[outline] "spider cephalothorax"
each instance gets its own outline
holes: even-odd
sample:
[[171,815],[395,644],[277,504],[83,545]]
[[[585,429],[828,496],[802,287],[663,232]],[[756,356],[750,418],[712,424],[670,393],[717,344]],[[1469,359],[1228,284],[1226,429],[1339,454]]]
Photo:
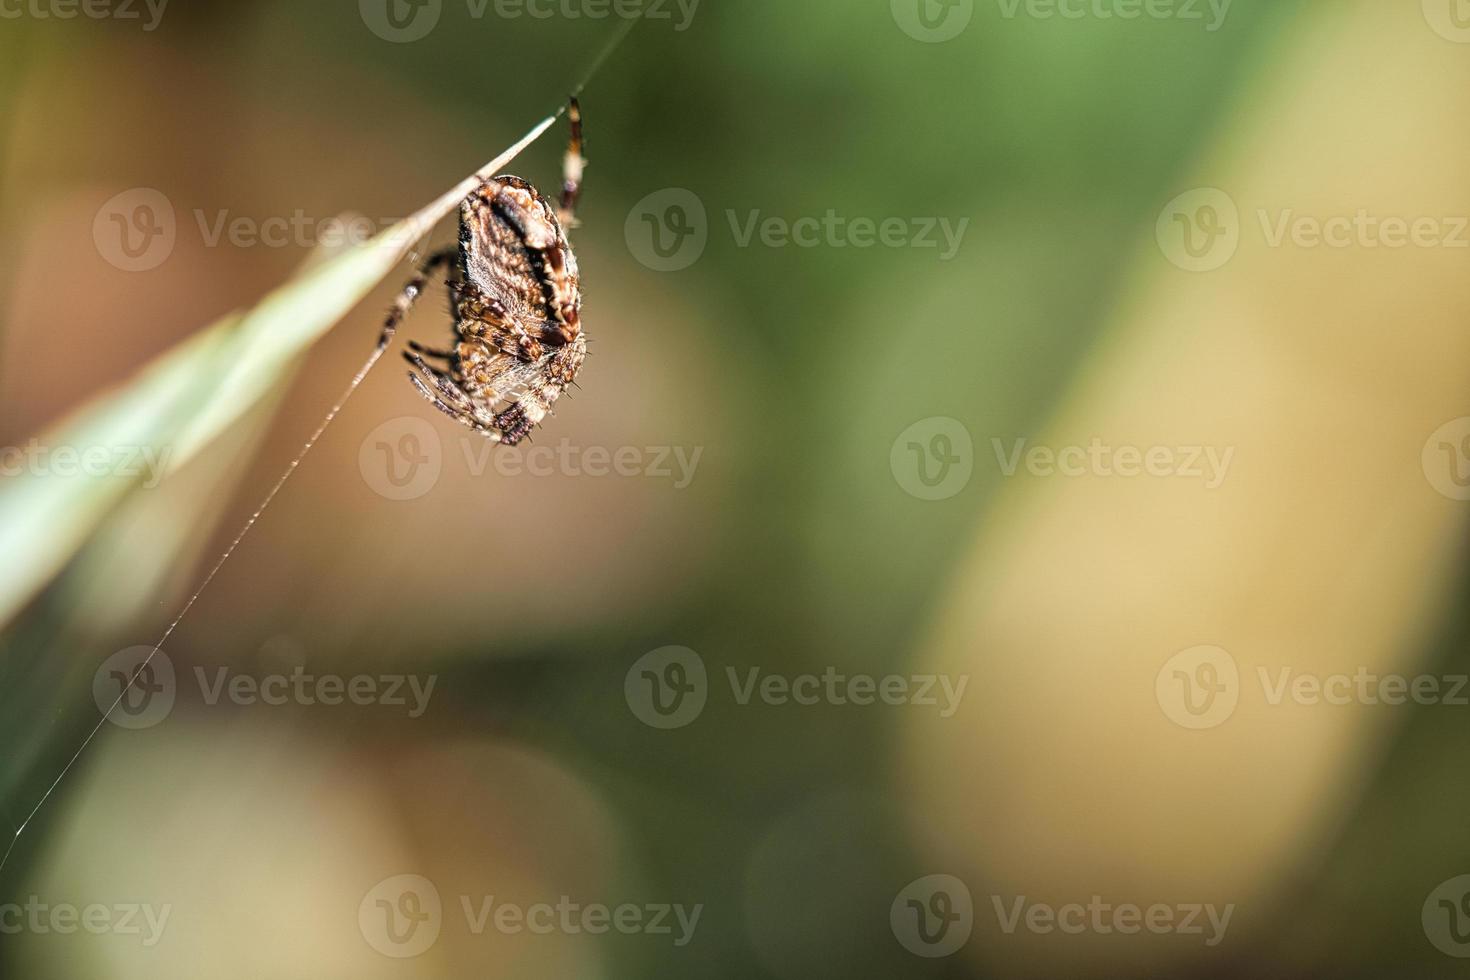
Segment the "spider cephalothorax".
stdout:
[[[573,383],[588,350],[581,329],[581,295],[577,262],[564,230],[575,225],[574,214],[584,167],[580,111],[575,99],[569,106],[571,129],[560,208],[555,208],[528,182],[510,175],[487,179],[461,204],[459,246],[431,254],[404,290],[385,324],[385,343],[438,267],[450,268],[448,285],[458,342],[452,350],[430,350],[413,343],[405,356],[416,370],[408,376],[420,393],[445,414],[501,443],[517,445],[542,421],[565,389]],[[442,360],[446,367],[435,367],[425,358]]]

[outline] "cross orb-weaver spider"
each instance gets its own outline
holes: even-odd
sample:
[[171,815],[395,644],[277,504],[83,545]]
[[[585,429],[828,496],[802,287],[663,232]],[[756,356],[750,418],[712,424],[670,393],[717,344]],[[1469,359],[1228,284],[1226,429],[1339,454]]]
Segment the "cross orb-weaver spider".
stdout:
[[[581,328],[581,297],[578,266],[564,229],[576,227],[575,213],[585,166],[580,108],[575,98],[569,103],[570,140],[565,156],[560,207],[554,208],[531,183],[509,174],[487,179],[460,205],[459,245],[429,254],[388,313],[379,345],[384,350],[436,269],[449,268],[448,290],[458,342],[453,350],[432,350],[411,342],[404,356],[415,369],[408,376],[421,395],[450,417],[498,442],[513,446],[524,440],[549,412],[564,390],[573,383],[588,350]],[[432,366],[426,358],[444,361],[445,368]]]

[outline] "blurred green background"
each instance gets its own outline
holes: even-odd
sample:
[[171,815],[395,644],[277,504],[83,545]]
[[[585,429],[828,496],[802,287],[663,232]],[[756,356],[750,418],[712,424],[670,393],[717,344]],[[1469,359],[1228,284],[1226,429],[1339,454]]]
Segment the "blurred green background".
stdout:
[[[1456,217],[1470,212],[1463,125],[1470,46],[1427,4],[1263,2],[1127,4],[940,3],[707,1],[641,22],[584,91],[590,164],[577,244],[592,351],[577,391],[535,441],[580,461],[536,475],[525,450],[495,452],[417,398],[395,356],[379,367],[165,646],[177,698],[165,717],[133,730],[106,723],[0,870],[0,902],[169,906],[163,938],[0,928],[0,971],[20,977],[670,977],[1462,975],[1431,893],[1470,868],[1463,812],[1465,706],[1266,704],[1255,671],[1463,673],[1463,503],[1437,491],[1420,450],[1440,426],[1467,414],[1464,252],[1443,248],[1271,246],[1255,212]],[[541,19],[512,4],[195,2],[153,15],[58,18],[55,3],[8,8],[0,28],[0,446],[19,447],[218,317],[250,305],[309,261],[320,221],[355,212],[377,230],[429,202],[557,108],[619,24],[592,0],[558,0]],[[358,367],[410,266],[404,262],[239,424],[159,487],[139,487],[0,635],[0,818],[18,828],[93,728],[112,655],[154,642]],[[1006,474],[1001,446],[1089,444],[1228,446],[1235,467],[1219,489],[1172,479]],[[1015,901],[1087,904],[1096,894],[1113,903],[1233,906],[1223,942],[1175,932],[1006,932],[996,909]],[[459,899],[703,907],[693,936],[472,929]],[[433,677],[428,707],[212,702],[196,677],[289,675]],[[923,704],[777,703],[738,695],[753,668],[761,675],[938,676],[968,685],[952,719]],[[1240,710],[1210,731],[1173,724],[1154,678],[1174,653],[1216,643],[1240,662]],[[1155,227],[1181,193],[1214,186],[1239,205],[1240,253],[1222,269],[1186,272]],[[443,903],[438,940],[414,957],[386,956],[370,935],[379,884],[408,873],[432,881]],[[974,930],[947,956],[917,955],[904,940],[906,887],[934,873],[964,882]],[[134,272],[105,240],[110,206],[145,187],[169,202],[174,239],[164,259]],[[649,654],[673,646],[704,667],[703,708],[677,728],[648,724]],[[902,220],[902,244],[858,247],[850,224],[811,247],[741,239],[752,221],[826,218]],[[549,191],[557,185],[564,131],[560,123],[509,168]],[[442,297],[432,289],[402,333],[435,347],[448,335]],[[626,453],[636,475],[590,475],[586,447]],[[248,240],[250,231],[301,215],[280,246]],[[418,460],[435,474],[407,490],[393,478]],[[26,576],[27,554],[10,554],[0,575]],[[967,474],[935,490],[929,465]],[[941,228],[964,229],[950,258]]]

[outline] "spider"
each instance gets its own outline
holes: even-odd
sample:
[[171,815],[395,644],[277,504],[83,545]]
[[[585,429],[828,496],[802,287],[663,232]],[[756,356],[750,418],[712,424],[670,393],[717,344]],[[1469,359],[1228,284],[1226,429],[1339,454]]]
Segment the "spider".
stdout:
[[378,349],[385,348],[437,269],[450,269],[446,282],[458,341],[453,350],[432,350],[411,341],[404,357],[415,368],[407,376],[421,395],[448,416],[498,442],[513,447],[529,436],[576,377],[587,353],[587,340],[581,330],[581,297],[578,266],[564,229],[576,227],[575,209],[580,196],[585,165],[580,106],[574,97],[568,105],[570,131],[559,207],[555,208],[527,181],[509,174],[487,179],[461,203],[458,245],[430,253],[398,296],[385,322]]

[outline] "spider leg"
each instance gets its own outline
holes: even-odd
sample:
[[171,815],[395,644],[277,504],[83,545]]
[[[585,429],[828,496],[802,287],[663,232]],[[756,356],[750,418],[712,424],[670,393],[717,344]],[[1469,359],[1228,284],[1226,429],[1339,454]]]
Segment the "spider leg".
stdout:
[[[448,376],[432,367],[416,352],[405,352],[404,357],[423,373],[425,377],[432,381],[437,391],[447,399],[468,411],[473,404],[468,395],[456,385],[452,381]],[[410,373],[410,379],[417,379],[416,375]]]
[[462,284],[452,277],[444,281],[447,287],[451,315],[457,310],[459,305],[462,287]]
[[447,403],[430,390],[416,374],[409,373],[409,378],[422,396],[444,414],[467,427],[484,434],[496,442],[501,442],[502,434],[498,429],[488,426],[470,412]]
[[576,208],[581,195],[583,178],[587,161],[583,155],[583,137],[581,109],[578,101],[574,96],[568,104],[568,117],[571,129],[568,147],[565,153],[563,183],[558,218],[564,229],[570,230],[577,227]]
[[457,355],[453,352],[429,348],[415,341],[409,341],[408,347],[414,352],[423,356],[447,360],[451,360]]
[[450,264],[458,253],[454,248],[446,248],[431,254],[427,257],[396,299],[386,318],[378,344],[378,350],[385,350],[390,343],[398,327],[412,308],[424,289],[433,270],[437,267]]
[[580,344],[561,348],[547,358],[540,368],[540,375],[532,381],[507,409],[494,417],[493,424],[503,432],[503,443],[512,447],[530,436],[547,416],[553,414],[553,407],[574,379],[585,355],[585,345]]

